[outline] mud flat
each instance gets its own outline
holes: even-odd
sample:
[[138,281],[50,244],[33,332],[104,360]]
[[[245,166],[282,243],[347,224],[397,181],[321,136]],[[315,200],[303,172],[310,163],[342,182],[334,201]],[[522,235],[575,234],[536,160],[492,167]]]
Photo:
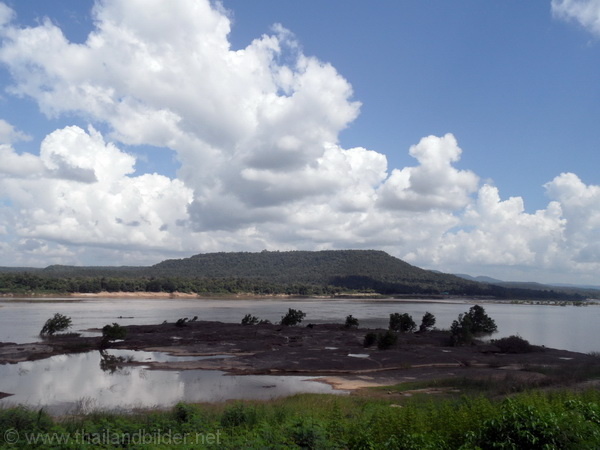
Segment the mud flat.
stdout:
[[[376,346],[365,348],[363,344],[365,333],[385,330],[347,329],[339,324],[324,324],[288,327],[274,324],[246,325],[218,322],[198,321],[179,326],[173,323],[127,326],[128,334],[125,340],[108,344],[108,348],[165,352],[181,356],[230,355],[234,357],[222,359],[202,359],[193,361],[149,363],[152,369],[164,370],[212,369],[226,371],[233,374],[279,374],[322,376],[323,380],[340,389],[357,389],[370,386],[397,384],[405,381],[426,380],[457,377],[505,377],[509,374],[529,380],[544,378],[541,369],[573,370],[580,367],[599,367],[600,358],[592,355],[534,346],[532,352],[517,354],[502,353],[494,345],[482,343],[461,347],[449,346],[449,333],[444,331],[400,334],[396,346],[387,350],[379,350]],[[83,337],[75,335],[56,336],[36,343],[24,344],[0,343],[0,364],[47,358],[54,355],[81,352],[101,348],[101,336],[97,337]]]

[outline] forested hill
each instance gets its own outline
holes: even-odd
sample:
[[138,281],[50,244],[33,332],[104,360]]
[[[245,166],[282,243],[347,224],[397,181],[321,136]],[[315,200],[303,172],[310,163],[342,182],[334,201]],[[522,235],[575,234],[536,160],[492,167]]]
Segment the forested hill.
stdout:
[[[199,254],[188,258],[167,260],[150,267],[123,266],[119,267],[82,267],[54,265],[44,269],[0,268],[0,293],[29,292],[70,292],[131,291],[216,293],[295,294],[307,295],[336,294],[344,292],[372,292],[387,295],[399,294],[488,296],[504,298],[567,299],[565,293],[549,289],[532,290],[506,287],[464,279],[457,276],[425,270],[411,265],[382,251],[368,250],[331,250],[327,251],[273,251]],[[571,300],[579,296],[571,292],[568,296]]]
[[[228,277],[259,278],[282,282],[328,283],[332,278],[356,275],[396,281],[403,279],[435,280],[445,278],[447,275],[435,273],[413,266],[382,251],[366,250],[328,250],[322,251],[264,251],[257,253],[244,252],[199,254],[188,258],[167,260],[152,266],[152,270],[163,275],[193,277]],[[451,276],[454,280],[459,278]]]
[[355,289],[363,289],[388,284],[397,286],[401,285],[423,288],[427,286],[436,290],[461,289],[479,284],[464,280],[456,276],[428,271],[409,264],[382,251],[368,250],[331,250],[327,251],[299,251],[247,253],[223,253],[201,254],[178,260],[167,260],[150,268],[157,275],[166,276],[223,278],[235,277],[249,279],[259,279],[279,284],[290,284],[297,283],[317,285],[332,285]]

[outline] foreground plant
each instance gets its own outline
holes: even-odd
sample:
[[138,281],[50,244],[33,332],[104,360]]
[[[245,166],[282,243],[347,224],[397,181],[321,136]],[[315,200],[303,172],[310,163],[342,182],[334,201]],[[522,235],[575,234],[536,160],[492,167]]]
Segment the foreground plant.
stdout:
[[[19,407],[0,409],[0,430],[8,430],[0,434],[0,448],[112,448],[116,446],[128,448],[313,448],[463,449],[487,448],[510,449],[597,449],[600,441],[600,392],[595,390],[573,392],[563,391],[521,393],[504,400],[462,395],[460,399],[422,398],[387,399],[346,396],[306,394],[265,402],[243,402],[197,405],[180,403],[170,410],[123,413],[95,411],[84,415],[71,416],[66,420],[53,418],[44,411]],[[56,436],[71,437],[71,445],[56,446]]]

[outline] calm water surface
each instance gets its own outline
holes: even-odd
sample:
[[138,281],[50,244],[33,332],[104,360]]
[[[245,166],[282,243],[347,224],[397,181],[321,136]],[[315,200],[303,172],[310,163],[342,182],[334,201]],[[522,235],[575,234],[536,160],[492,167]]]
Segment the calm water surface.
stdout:
[[313,381],[316,377],[285,376],[232,376],[220,371],[204,370],[171,371],[151,370],[143,366],[129,366],[117,363],[117,358],[130,359],[137,361],[175,361],[201,359],[197,357],[175,357],[160,353],[118,350],[109,350],[102,354],[98,351],[69,355],[59,355],[42,360],[0,365],[0,391],[14,394],[1,400],[0,405],[25,404],[36,408],[43,407],[51,413],[85,413],[96,409],[127,410],[138,408],[169,407],[181,401],[190,402],[219,402],[232,399],[268,399],[302,392],[319,393],[340,393],[324,383]]
[[[233,399],[265,399],[302,392],[331,393],[331,387],[307,377],[277,376],[231,376],[219,371],[194,370],[186,371],[150,370],[142,366],[112,366],[106,363],[119,358],[132,358],[138,361],[162,361],[178,358],[156,353],[111,350],[105,356],[96,351],[74,355],[61,355],[39,361],[0,366],[0,391],[15,394],[0,401],[0,405],[20,403],[38,407],[43,406],[52,412],[83,412],[93,409],[128,409],[139,407],[170,406],[180,401],[211,402]],[[57,312],[72,317],[73,331],[84,331],[116,322],[122,325],[173,322],[180,318],[198,316],[199,320],[238,322],[248,313],[273,322],[279,321],[289,308],[302,309],[307,315],[304,323],[343,323],[348,313],[359,319],[361,328],[387,328],[390,312],[410,313],[417,323],[427,310],[436,316],[438,328],[448,328],[458,315],[468,310],[473,302],[409,302],[405,301],[344,299],[260,300],[154,299],[128,299],[98,298],[90,299],[35,300],[5,299],[0,300],[0,341],[22,343],[39,341],[38,333],[45,321]],[[582,352],[600,351],[600,306],[575,307],[567,306],[501,304],[487,303],[483,308],[497,323],[499,331],[494,338],[518,334],[534,344]],[[351,356],[364,357],[363,353]]]
[[[361,327],[387,327],[390,312],[410,313],[417,323],[427,310],[436,316],[438,328],[449,328],[460,312],[466,312],[473,303],[429,303],[386,300],[382,301],[350,299],[328,300],[317,299],[273,300],[140,299],[99,299],[17,301],[5,299],[0,302],[0,341],[20,343],[32,342],[39,339],[38,334],[45,321],[56,312],[72,317],[74,331],[100,328],[106,324],[116,322],[122,325],[135,324],[156,324],[165,321],[173,322],[180,318],[198,316],[200,320],[212,320],[226,322],[240,322],[243,316],[248,313],[273,322],[279,321],[289,308],[300,309],[307,314],[305,323],[343,322],[348,313],[359,319]],[[483,305],[486,311],[497,323],[499,331],[494,337],[500,337],[518,334],[533,344],[581,352],[600,351],[600,306],[577,307],[573,306],[528,305],[488,303]]]

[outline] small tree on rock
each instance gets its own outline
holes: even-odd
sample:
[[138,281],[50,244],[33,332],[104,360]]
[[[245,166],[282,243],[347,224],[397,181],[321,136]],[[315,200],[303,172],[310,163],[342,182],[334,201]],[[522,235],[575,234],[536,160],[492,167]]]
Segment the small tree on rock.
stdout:
[[345,328],[357,328],[359,327],[359,323],[358,319],[357,319],[351,315],[348,315],[346,318],[345,324]]
[[72,319],[59,313],[56,313],[54,316],[46,321],[40,332],[40,336],[51,336],[58,332],[64,331],[71,327]]
[[434,315],[428,312],[427,312],[423,315],[421,323],[419,327],[419,332],[425,332],[431,330],[434,326],[436,322],[436,319]]
[[250,314],[246,314],[241,321],[241,324],[244,325],[256,325],[260,323],[260,320],[255,316]]
[[107,342],[116,340],[120,340],[124,339],[127,335],[127,330],[125,327],[121,326],[117,323],[113,323],[112,325],[106,324],[102,329],[102,333],[103,341]]
[[484,308],[478,305],[474,305],[467,313],[459,314],[458,319],[453,322],[451,328],[451,341],[452,345],[457,345],[470,344],[475,336],[491,334],[497,331],[497,326],[494,320],[489,317],[485,312]]
[[398,313],[391,313],[390,316],[389,326],[389,330],[405,333],[414,331],[416,329],[416,325],[414,321],[411,316],[407,313],[400,314]]
[[296,310],[289,307],[288,312],[285,316],[282,316],[281,325],[289,326],[293,326],[301,323],[304,318],[307,315],[300,310]]
[[467,314],[470,318],[472,323],[472,330],[474,334],[489,334],[493,333],[497,331],[497,326],[494,320],[488,316],[485,312],[484,308],[478,305],[473,305]]
[[377,343],[378,349],[383,350],[388,349],[392,347],[396,344],[398,338],[397,334],[392,331],[393,330],[389,330],[381,334],[380,332],[377,336]]

